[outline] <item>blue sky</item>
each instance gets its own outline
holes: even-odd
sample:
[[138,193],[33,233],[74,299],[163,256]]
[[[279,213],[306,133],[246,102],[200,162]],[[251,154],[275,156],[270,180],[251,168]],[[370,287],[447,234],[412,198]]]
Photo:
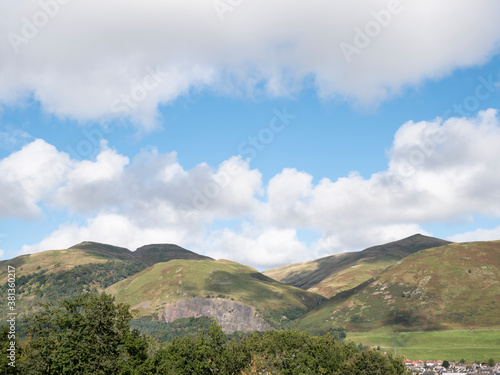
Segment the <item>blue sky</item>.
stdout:
[[[220,2],[197,3],[193,9],[180,2],[148,2],[141,8],[133,1],[110,2],[110,13],[97,1],[48,1],[8,1],[0,6],[4,39],[0,48],[0,248],[3,259],[38,251],[65,248],[86,239],[134,248],[150,243],[174,243],[211,256],[235,260],[261,269],[396,240],[418,232],[457,241],[500,239],[500,127],[497,112],[500,100],[499,22],[500,6],[491,0],[480,6],[454,3],[362,2],[360,6],[290,2],[285,14],[282,7],[258,2],[220,9]],[[357,50],[347,57],[341,45]],[[428,27],[424,33],[420,26],[425,19]],[[83,21],[94,16],[94,26]],[[255,20],[260,20],[259,32],[255,32]]]

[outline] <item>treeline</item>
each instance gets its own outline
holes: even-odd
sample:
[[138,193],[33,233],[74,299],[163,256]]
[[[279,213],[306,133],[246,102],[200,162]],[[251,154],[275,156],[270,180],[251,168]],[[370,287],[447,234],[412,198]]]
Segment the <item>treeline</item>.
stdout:
[[72,300],[63,300],[56,304],[44,304],[41,310],[27,321],[23,339],[17,337],[15,359],[7,358],[10,343],[8,327],[3,327],[0,333],[0,344],[4,353],[0,359],[0,371],[7,374],[39,375],[50,374],[121,374],[136,375],[169,374],[173,375],[194,374],[269,374],[394,375],[407,374],[402,360],[376,351],[361,350],[353,344],[337,342],[331,335],[318,336],[293,330],[258,333],[236,337],[227,337],[214,321],[209,328],[193,337],[176,338],[161,345],[148,335],[141,335],[137,329],[130,330],[131,315],[126,304],[115,304],[114,298],[108,295],[86,294]]
[[151,336],[159,342],[164,342],[171,341],[175,338],[188,337],[195,337],[199,334],[209,329],[212,323],[212,319],[208,317],[203,316],[201,317],[179,318],[173,322],[169,322],[154,320],[150,317],[142,317],[138,319],[134,319],[130,321],[130,325],[131,329],[137,329],[142,333]]
[[[131,320],[130,325],[132,329],[138,329],[140,332],[151,336],[160,342],[172,341],[174,338],[189,337],[195,337],[209,328],[212,322],[212,318],[203,316],[199,317],[180,318],[172,322],[159,321],[152,316],[145,316]],[[346,337],[346,330],[342,327],[332,327],[327,330],[323,328],[315,329],[313,327],[307,330],[315,335],[323,335],[330,334],[335,340],[340,341]],[[283,319],[280,321],[276,319],[269,319],[270,314],[265,314],[266,320],[270,321],[275,328],[281,330],[289,330],[295,328],[295,321],[288,319]],[[236,331],[227,336],[228,338],[248,336],[248,334],[241,331]],[[303,310],[300,311],[304,314]]]
[[[44,303],[70,297],[74,298],[83,293],[88,293],[102,291],[107,287],[141,271],[148,266],[132,262],[120,261],[108,261],[103,263],[95,263],[82,265],[78,265],[68,270],[64,270],[57,272],[52,272],[43,269],[33,273],[26,275],[19,276],[16,281],[17,293],[17,297],[22,299],[22,312],[30,314],[37,310],[39,303]],[[0,292],[3,296],[7,294],[8,285],[6,283],[0,286]],[[56,263],[55,268],[59,267]],[[2,313],[6,312],[0,309]]]

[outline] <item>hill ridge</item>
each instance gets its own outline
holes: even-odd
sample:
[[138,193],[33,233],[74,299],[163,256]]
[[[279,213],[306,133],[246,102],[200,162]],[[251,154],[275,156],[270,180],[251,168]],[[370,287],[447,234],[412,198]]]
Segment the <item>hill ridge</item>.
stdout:
[[349,293],[340,293],[304,317],[301,322],[302,326],[343,325],[350,331],[368,331],[376,329],[387,329],[395,331],[422,331],[484,327],[500,327],[500,317],[497,312],[500,305],[500,241],[477,241],[475,242],[455,243],[423,250],[410,255],[385,270],[373,280],[360,285]]
[[349,252],[332,255],[313,260],[284,266],[265,271],[264,274],[279,281],[307,290],[321,294],[328,298],[343,290],[348,290],[376,275],[386,268],[409,255],[425,249],[445,245],[451,242],[420,234],[416,234],[397,241],[393,241],[385,244],[373,246],[357,252]]
[[[5,290],[7,278],[7,265],[16,267],[16,283],[20,314],[36,312],[38,304],[50,302],[57,299],[75,297],[81,293],[96,292],[102,292],[107,287],[137,273],[158,262],[163,262],[175,259],[211,259],[180,247],[170,245],[156,244],[152,250],[146,245],[143,251],[136,253],[126,248],[90,241],[83,241],[66,249],[48,250],[31,254],[23,254],[8,260],[0,261],[0,289]],[[0,313],[6,309],[6,305],[0,308]]]

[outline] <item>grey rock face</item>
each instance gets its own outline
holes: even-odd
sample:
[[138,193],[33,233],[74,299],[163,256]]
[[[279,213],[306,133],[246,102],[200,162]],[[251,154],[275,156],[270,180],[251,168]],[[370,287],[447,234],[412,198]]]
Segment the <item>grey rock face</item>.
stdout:
[[238,330],[245,332],[256,330],[261,331],[266,331],[273,328],[256,312],[256,308],[242,303],[220,298],[188,298],[168,304],[165,307],[159,314],[159,319],[168,322],[172,322],[177,319],[181,318],[207,316],[208,317],[213,317],[225,333],[231,333]]

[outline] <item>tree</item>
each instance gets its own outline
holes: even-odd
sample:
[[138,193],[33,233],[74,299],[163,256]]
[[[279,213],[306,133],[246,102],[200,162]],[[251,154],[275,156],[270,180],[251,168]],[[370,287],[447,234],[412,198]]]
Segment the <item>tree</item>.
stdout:
[[493,358],[489,358],[487,362],[487,365],[490,367],[494,367],[496,363],[494,359]]
[[200,375],[209,374],[218,374],[222,375],[229,374],[238,373],[250,359],[243,355],[242,360],[240,354],[244,347],[240,345],[238,346],[227,345],[226,337],[221,328],[213,321],[210,328],[202,333],[198,334],[196,338],[187,337],[181,338],[174,338],[171,342],[167,343],[151,357],[137,370],[137,374],[160,374],[160,373],[181,375],[188,374]]
[[400,375],[409,373],[402,361],[393,357],[390,355],[384,355],[379,352],[373,351],[361,351],[354,356],[349,360],[343,363],[340,373],[343,375]]
[[8,325],[5,325],[0,328],[0,346],[1,350],[0,361],[0,372],[3,374],[17,374],[19,373],[16,368],[19,362],[22,353],[22,349],[19,342],[16,337],[16,333],[11,332]]
[[129,324],[131,317],[127,305],[114,303],[114,297],[104,294],[99,295],[87,294],[72,300],[63,300],[55,305],[51,303],[42,305],[42,310],[29,320],[27,329],[28,341],[25,351],[26,358],[20,363],[23,374],[107,374],[116,373],[123,369],[122,373],[130,373],[130,363],[136,363],[145,360],[147,353],[147,343],[136,331],[130,332]]
[[444,360],[442,366],[447,369],[451,366],[450,365],[449,361],[445,360],[445,362]]

